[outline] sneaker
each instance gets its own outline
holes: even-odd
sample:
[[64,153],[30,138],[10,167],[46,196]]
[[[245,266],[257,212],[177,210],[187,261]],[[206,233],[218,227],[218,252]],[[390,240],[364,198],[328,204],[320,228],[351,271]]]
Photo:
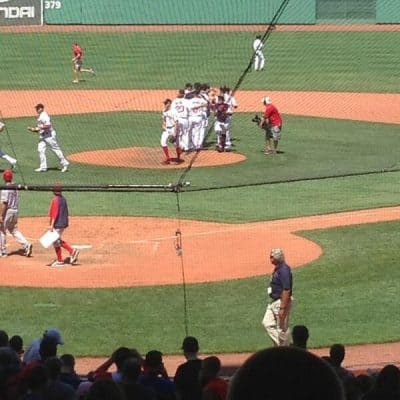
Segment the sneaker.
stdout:
[[170,159],[166,160],[165,160],[161,163],[164,165],[170,165]]
[[65,265],[63,261],[60,261],[56,260],[54,261],[49,265],[52,267],[61,267]]
[[48,170],[44,168],[39,168],[41,167],[37,168],[33,171],[38,172],[45,172]]
[[63,173],[67,171],[68,169],[68,165],[64,165],[63,167],[62,165],[61,172]]
[[1,253],[1,257],[3,258],[8,257],[8,254],[6,253]]
[[32,253],[33,246],[34,245],[30,244],[26,247],[25,251],[25,255],[26,257],[30,257]]
[[11,170],[13,170],[13,172],[16,168],[16,166],[17,162],[16,162],[12,164],[11,165]]
[[96,74],[94,70],[93,71],[93,67],[90,71],[91,74],[95,76]]
[[74,249],[72,253],[70,258],[70,262],[71,264],[75,264],[77,262],[80,251],[78,249]]
[[76,79],[72,81],[74,84],[78,84],[79,82],[79,80],[76,80]]

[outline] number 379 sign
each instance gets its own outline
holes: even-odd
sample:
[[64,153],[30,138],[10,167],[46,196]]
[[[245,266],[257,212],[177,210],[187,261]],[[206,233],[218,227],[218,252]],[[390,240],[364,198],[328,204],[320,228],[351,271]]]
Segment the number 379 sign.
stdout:
[[62,1],[58,0],[45,0],[44,3],[44,8],[47,9],[61,9],[62,7]]

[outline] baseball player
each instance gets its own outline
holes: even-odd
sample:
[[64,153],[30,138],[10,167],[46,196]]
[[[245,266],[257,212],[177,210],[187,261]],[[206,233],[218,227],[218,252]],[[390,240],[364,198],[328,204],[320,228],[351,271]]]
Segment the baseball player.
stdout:
[[263,50],[264,45],[261,40],[261,35],[257,35],[254,41],[253,40],[254,60],[254,70],[257,71],[261,71],[264,69],[265,59],[264,55],[262,50]]
[[61,172],[67,172],[69,163],[66,159],[58,143],[56,136],[56,132],[53,127],[50,117],[46,111],[44,111],[44,105],[40,103],[35,106],[35,109],[38,115],[36,127],[30,127],[26,128],[31,132],[39,133],[39,140],[37,149],[39,154],[40,164],[39,168],[35,169],[35,172],[47,172],[47,166],[46,149],[48,145],[58,158],[61,164]]
[[208,106],[208,102],[201,96],[199,91],[196,91],[193,98],[188,100],[189,106],[189,150],[193,149],[198,150],[202,149],[204,138],[204,113]]
[[[4,152],[0,149],[0,157],[4,159],[9,162],[10,166],[12,170],[15,169],[17,161],[16,159],[10,156]],[[5,129],[5,125],[4,123],[0,121],[0,133],[4,131]]]
[[[6,246],[6,232],[8,231],[23,247],[24,255],[28,257],[31,256],[33,246],[18,229],[17,224],[18,220],[19,200],[19,191],[11,187],[1,191],[0,229],[0,245],[1,257],[8,257]],[[3,178],[6,187],[13,185],[13,174],[11,170],[5,170],[3,173]]]
[[73,68],[74,78],[73,83],[79,83],[80,73],[83,72],[87,72],[93,74],[91,75],[95,75],[93,68],[82,68],[83,62],[83,51],[79,44],[75,42],[72,46],[73,58],[72,57]]
[[179,148],[183,151],[187,151],[189,148],[189,140],[188,121],[189,111],[188,106],[188,102],[185,98],[185,92],[182,88],[178,93],[177,97],[172,101],[171,108],[174,114],[175,132]]
[[220,92],[224,97],[224,102],[229,105],[229,108],[227,112],[228,116],[228,120],[227,121],[229,125],[229,128],[226,134],[226,139],[225,150],[223,151],[231,151],[232,145],[232,140],[230,130],[231,132],[232,121],[233,115],[238,106],[238,104],[230,88],[225,86],[220,88]]
[[266,140],[265,155],[276,154],[279,141],[281,137],[282,122],[282,118],[279,112],[276,107],[272,103],[270,97],[263,97],[262,102],[265,106],[265,110],[263,115],[260,119],[259,126],[266,131]]
[[70,255],[70,264],[76,264],[80,250],[73,248],[66,242],[62,239],[62,234],[69,224],[69,215],[67,201],[62,195],[61,185],[56,184],[53,188],[54,197],[52,198],[49,209],[49,230],[52,231],[54,230],[58,232],[59,238],[53,243],[57,258],[51,265],[54,267],[60,267],[64,266],[64,261],[62,257],[62,248],[66,249]]
[[214,106],[215,120],[214,129],[217,136],[217,148],[216,148],[218,152],[224,152],[225,150],[227,133],[229,132],[229,124],[228,120],[229,116],[228,115],[229,105],[224,102],[224,95],[218,95],[217,102]]
[[180,159],[181,150],[179,146],[179,139],[176,134],[175,123],[175,119],[174,110],[171,108],[172,100],[167,98],[163,103],[164,105],[164,109],[162,113],[162,123],[161,146],[165,155],[165,159],[164,164],[170,164],[171,159],[169,154],[168,141],[172,140],[174,144],[177,156],[177,163]]

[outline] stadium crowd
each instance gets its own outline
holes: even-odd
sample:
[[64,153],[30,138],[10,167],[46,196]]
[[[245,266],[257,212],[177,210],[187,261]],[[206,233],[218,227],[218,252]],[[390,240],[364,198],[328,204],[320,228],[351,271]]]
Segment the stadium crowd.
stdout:
[[10,338],[5,330],[0,330],[0,400],[175,400],[259,400],[263,399],[300,400],[389,400],[400,399],[400,369],[394,365],[387,365],[377,373],[355,375],[341,365],[346,355],[342,344],[333,344],[328,355],[320,358],[307,350],[308,328],[297,324],[292,331],[292,341],[290,346],[277,346],[258,351],[251,356],[230,376],[221,376],[221,360],[215,356],[199,357],[199,341],[193,336],[185,337],[182,344],[183,361],[173,374],[164,367],[163,356],[159,350],[151,350],[143,357],[136,348],[118,347],[105,362],[83,376],[76,373],[74,356],[70,354],[58,355],[59,345],[64,344],[60,331],[56,329],[47,329],[41,337],[36,339],[24,350],[23,339],[17,335]]

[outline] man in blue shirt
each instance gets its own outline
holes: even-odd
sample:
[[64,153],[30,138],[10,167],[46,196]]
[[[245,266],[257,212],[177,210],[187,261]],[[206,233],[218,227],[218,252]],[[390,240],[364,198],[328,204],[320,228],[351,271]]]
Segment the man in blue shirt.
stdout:
[[270,284],[267,291],[269,299],[269,303],[266,310],[262,323],[268,334],[272,340],[275,346],[286,346],[290,344],[289,316],[291,308],[292,296],[292,290],[293,282],[291,268],[286,264],[283,251],[279,248],[273,248],[270,254],[270,261],[274,266],[274,270],[272,274]]

